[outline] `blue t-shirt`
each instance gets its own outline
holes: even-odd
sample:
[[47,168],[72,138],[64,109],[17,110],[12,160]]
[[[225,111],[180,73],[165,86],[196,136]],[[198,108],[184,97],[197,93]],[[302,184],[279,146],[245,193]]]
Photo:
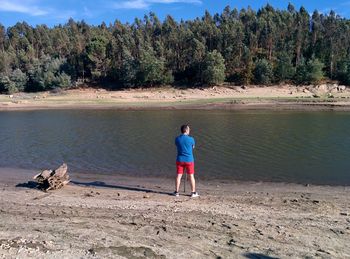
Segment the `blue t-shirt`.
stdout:
[[195,146],[195,142],[194,138],[183,134],[175,138],[175,144],[177,148],[177,161],[180,162],[194,162],[193,151],[193,147]]

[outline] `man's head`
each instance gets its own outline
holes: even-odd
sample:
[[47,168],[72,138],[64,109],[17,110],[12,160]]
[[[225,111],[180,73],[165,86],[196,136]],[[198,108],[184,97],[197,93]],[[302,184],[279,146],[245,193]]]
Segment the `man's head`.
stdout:
[[190,131],[190,129],[189,125],[182,125],[181,128],[181,133],[187,135],[189,135]]

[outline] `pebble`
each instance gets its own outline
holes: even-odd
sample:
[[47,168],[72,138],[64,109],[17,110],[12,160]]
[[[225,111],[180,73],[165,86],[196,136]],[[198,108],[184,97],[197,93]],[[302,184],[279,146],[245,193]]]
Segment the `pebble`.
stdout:
[[228,245],[232,246],[235,245],[236,241],[233,239],[232,239],[228,241]]

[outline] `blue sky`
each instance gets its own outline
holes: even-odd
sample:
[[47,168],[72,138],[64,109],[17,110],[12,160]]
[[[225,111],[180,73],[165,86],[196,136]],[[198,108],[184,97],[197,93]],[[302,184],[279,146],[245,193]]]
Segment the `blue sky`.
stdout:
[[285,9],[290,1],[297,8],[303,6],[311,13],[316,9],[323,13],[328,13],[332,9],[338,14],[344,17],[350,18],[350,0],[335,0],[331,1],[321,0],[297,0],[293,1],[289,0],[271,0],[269,1],[263,0],[181,0],[0,0],[0,23],[8,27],[19,21],[25,21],[34,26],[38,24],[45,24],[52,26],[60,23],[63,24],[71,17],[76,20],[84,20],[90,24],[99,24],[104,20],[107,24],[113,22],[117,19],[123,22],[132,22],[136,16],[140,18],[151,11],[155,12],[160,19],[164,19],[168,13],[178,20],[183,19],[191,19],[203,15],[206,9],[211,13],[221,12],[225,6],[229,5],[238,9],[245,8],[249,5],[256,10],[268,3],[279,9]]

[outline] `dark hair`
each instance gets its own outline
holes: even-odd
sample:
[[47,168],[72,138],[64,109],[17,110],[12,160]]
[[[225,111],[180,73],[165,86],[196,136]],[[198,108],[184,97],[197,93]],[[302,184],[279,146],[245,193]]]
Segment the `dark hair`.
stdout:
[[189,125],[182,125],[181,128],[181,132],[184,133],[186,132],[187,128],[189,128]]

